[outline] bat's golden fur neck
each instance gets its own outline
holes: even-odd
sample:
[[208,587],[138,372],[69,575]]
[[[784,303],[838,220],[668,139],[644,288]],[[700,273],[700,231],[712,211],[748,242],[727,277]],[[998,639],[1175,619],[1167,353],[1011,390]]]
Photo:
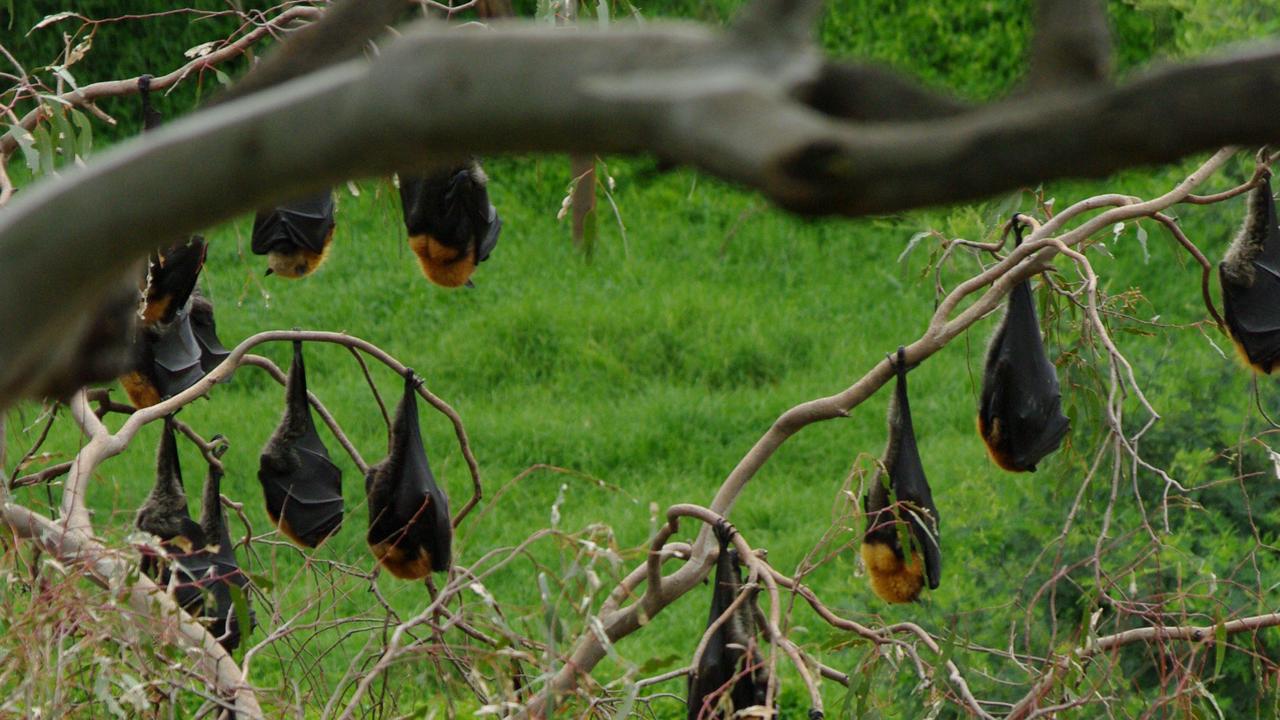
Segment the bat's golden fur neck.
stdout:
[[999,447],[1002,441],[1001,432],[1001,422],[999,418],[994,418],[989,428],[979,414],[977,421],[979,432],[984,441],[985,446],[990,457],[999,467],[1010,472],[1026,472],[1027,468],[1019,467],[1012,457],[1003,452]]
[[887,602],[894,603],[908,603],[917,599],[924,585],[924,567],[919,553],[911,552],[910,563],[899,557],[891,546],[883,542],[873,540],[862,544],[861,551],[862,560],[868,572],[872,588],[876,595]]
[[142,409],[159,403],[161,399],[155,386],[140,373],[135,371],[125,374],[118,379],[125,390],[135,408]]
[[425,276],[432,282],[440,286],[452,288],[465,284],[475,270],[475,262],[471,252],[464,250],[457,250],[441,243],[429,234],[409,236],[409,246],[417,256]]
[[384,567],[397,578],[413,580],[425,578],[431,573],[431,562],[430,555],[424,550],[417,550],[411,556],[398,546],[385,542],[370,545],[370,549]]
[[297,248],[287,252],[272,251],[267,254],[268,266],[272,273],[288,278],[299,278],[310,274],[320,267],[327,259],[331,245],[333,234],[332,229],[325,239],[322,252],[317,253],[305,248]]

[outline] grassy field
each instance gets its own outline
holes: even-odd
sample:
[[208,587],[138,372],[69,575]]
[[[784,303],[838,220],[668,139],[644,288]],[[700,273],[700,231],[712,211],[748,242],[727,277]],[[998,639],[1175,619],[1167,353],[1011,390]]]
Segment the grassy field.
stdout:
[[[932,239],[899,258],[915,233],[934,228],[951,237],[987,238],[1002,212],[1032,209],[1030,193],[979,205],[852,221],[796,219],[771,209],[760,197],[689,171],[661,173],[646,159],[608,159],[621,221],[603,205],[596,256],[587,263],[555,217],[570,177],[563,157],[488,160],[492,196],[504,219],[502,241],[469,290],[443,291],[424,280],[406,244],[396,194],[386,180],[364,180],[339,189],[338,231],[329,261],[316,275],[296,282],[262,275],[266,262],[248,252],[249,217],[213,230],[203,289],[216,304],[220,335],[228,346],[264,328],[340,330],[372,341],[417,370],[462,415],[482,471],[487,504],[460,528],[454,556],[463,565],[550,525],[617,549],[626,562],[593,561],[605,584],[634,565],[654,526],[654,511],[677,502],[707,503],[728,472],[781,412],[798,402],[842,390],[887,353],[921,335],[933,310]],[[1101,435],[1090,381],[1073,368],[1064,378],[1074,427],[1068,447],[1033,475],[1006,475],[988,462],[973,421],[990,318],[911,374],[918,440],[943,518],[944,585],[922,604],[888,608],[873,597],[850,549],[841,552],[807,578],[834,609],[870,624],[908,619],[982,643],[1003,647],[1011,623],[1046,610],[1027,599],[1054,569],[1032,561],[1054,537]],[[1218,453],[1254,427],[1249,374],[1218,352],[1222,337],[1192,329],[1168,332],[1116,317],[1117,336],[1167,421],[1149,436],[1146,448],[1194,486],[1204,482],[1203,512],[1175,516],[1197,532],[1169,537],[1172,558],[1195,582],[1236,572],[1220,538],[1216,555],[1200,542],[1248,531],[1239,513],[1239,492],[1210,483],[1230,462]],[[376,649],[383,617],[366,584],[343,569],[369,570],[363,480],[335,442],[327,442],[343,472],[348,514],[344,529],[318,551],[302,553],[267,536],[242,563],[263,583],[275,611],[260,602],[252,644],[297,612],[307,622],[364,614],[369,620],[358,634],[318,631],[306,646],[276,646],[255,661],[252,680],[317,717],[337,678]],[[813,426],[791,439],[746,489],[731,518],[781,570],[791,572],[824,533],[835,529],[835,546],[856,540],[846,481],[884,448],[886,391],[842,419]],[[279,419],[284,391],[263,373],[249,367],[180,416],[202,432],[230,438],[224,494],[243,502],[255,534],[269,531],[256,476],[258,452]],[[1090,254],[1108,295],[1140,287],[1145,297],[1128,310],[1134,318],[1174,325],[1202,320],[1198,267],[1153,223],[1144,247],[1133,225]],[[565,651],[581,625],[571,607],[578,600],[576,579],[542,599],[537,579],[583,571],[582,546],[573,539],[543,541],[486,583],[520,629]],[[384,421],[349,353],[335,346],[307,347],[309,381],[370,463],[385,451]],[[153,478],[157,427],[148,427],[127,452],[103,465],[88,497],[99,531],[122,543]],[[677,667],[693,652],[710,589],[695,591],[619,647],[604,676],[633,663],[651,673]],[[467,712],[475,703],[455,683],[439,684],[431,663],[417,658],[393,672],[389,692],[405,713],[421,704]],[[1102,190],[1151,197],[1169,188],[1192,164],[1093,182],[1062,182],[1045,188],[1059,208]],[[430,460],[457,507],[470,495],[470,483],[448,421],[422,406]],[[869,649],[823,627],[811,613],[797,609],[795,637],[838,669],[852,670]],[[1239,201],[1180,213],[1186,231],[1213,259],[1225,249],[1244,204]],[[888,717],[907,716],[928,701],[909,668],[877,668],[889,681],[876,697]],[[399,615],[413,614],[428,602],[424,587],[383,576],[377,585]],[[1081,556],[1099,529],[1108,487],[1094,487],[1073,536]],[[82,442],[64,420],[46,445],[50,463],[69,458]],[[30,404],[9,427],[11,447],[20,452],[40,429]],[[1263,536],[1277,527],[1273,490],[1250,485]],[[805,708],[793,673],[786,673],[785,717],[802,717]],[[683,680],[661,687],[675,695],[652,706],[663,716],[682,714]],[[200,456],[183,445],[188,492],[198,496]],[[388,404],[399,396],[399,379],[381,367],[372,371]],[[977,266],[965,256],[942,272],[949,288]],[[1066,319],[1050,350],[1067,355],[1076,341]],[[1075,622],[1091,606],[1070,597],[1056,611]],[[570,470],[533,472],[498,498],[498,489],[537,463]],[[1218,190],[1248,175],[1242,162],[1212,184]],[[1125,502],[1117,532],[1132,531],[1136,509]],[[260,349],[284,367],[290,349],[282,344]],[[20,490],[20,500],[42,506],[45,489]],[[827,24],[828,41],[847,27],[838,13]],[[1263,557],[1258,574],[1275,579],[1275,558]],[[990,659],[973,658],[968,669],[991,670]],[[875,50],[846,39],[836,49]],[[982,683],[989,696],[1008,692],[995,683]],[[837,707],[845,693],[831,688],[828,702]]]
[[[896,262],[912,233],[933,226],[955,233],[981,232],[982,213],[973,209],[853,222],[796,220],[766,208],[756,197],[686,171],[657,176],[646,161],[613,162],[626,239],[615,221],[605,217],[596,258],[585,263],[554,218],[568,175],[563,159],[492,161],[493,195],[506,223],[499,248],[476,276],[476,290],[444,291],[424,281],[406,247],[394,193],[386,181],[359,182],[359,196],[340,188],[339,228],[330,260],[316,275],[298,282],[262,277],[263,259],[247,253],[248,219],[213,230],[204,288],[217,305],[220,334],[229,345],[264,327],[342,330],[373,341],[417,369],[465,420],[489,494],[534,463],[560,466],[575,474],[534,473],[462,527],[455,553],[462,564],[548,525],[559,494],[560,527],[571,533],[604,522],[631,563],[652,529],[652,506],[709,501],[720,481],[777,415],[796,402],[840,390],[893,348],[918,336],[934,307],[922,249]],[[947,581],[922,605],[889,609],[873,597],[848,550],[809,578],[834,607],[867,621],[914,619],[936,629],[961,620],[985,635],[980,608],[1002,605],[1017,596],[1028,569],[1011,558],[1044,545],[1058,532],[1062,505],[1075,492],[1079,453],[1058,455],[1035,475],[1009,476],[991,466],[972,426],[989,320],[911,375],[917,431],[944,521]],[[848,503],[842,485],[856,457],[879,454],[885,439],[883,391],[847,418],[814,426],[792,439],[746,490],[732,519],[779,567],[789,571],[833,524],[848,542]],[[342,532],[318,551],[303,554],[281,545],[262,545],[248,567],[275,585],[272,594],[284,617],[316,595],[335,597],[317,618],[371,610],[372,600],[357,581],[337,582],[321,561],[373,566],[362,539],[366,521],[362,479],[335,442],[328,443],[344,473],[349,518]],[[262,372],[248,368],[181,416],[205,434],[222,433],[231,441],[224,493],[245,503],[256,532],[268,530],[255,475],[258,452],[280,417],[283,391]],[[1152,227],[1147,263],[1132,234],[1114,243],[1116,261],[1097,260],[1112,292],[1141,282],[1153,300],[1139,311],[1171,321],[1197,318],[1196,273]],[[318,345],[307,350],[311,388],[328,404],[369,462],[386,448],[383,421],[356,365],[340,347]],[[150,427],[126,453],[104,465],[89,495],[100,529],[121,539],[152,480],[156,427]],[[618,649],[630,661],[676,667],[705,617],[705,593],[696,592]],[[535,572],[558,573],[571,560],[562,546],[544,542],[530,558],[488,583],[517,616],[540,617]],[[466,471],[446,419],[423,409],[428,449],[456,507],[470,492]],[[1209,363],[1222,363],[1202,337],[1189,342],[1136,337],[1125,346],[1157,366],[1176,342]],[[1234,220],[1218,209],[1198,210],[1186,220],[1208,251],[1221,247]],[[397,610],[407,614],[426,602],[423,588],[382,576],[379,585]],[[1106,185],[1129,192],[1151,192],[1177,176],[1169,171],[1154,179],[1134,174]],[[362,650],[362,637],[316,661],[332,677]],[[67,458],[79,442],[64,424],[47,447]],[[1077,416],[1071,444],[1089,450],[1098,429]],[[183,447],[190,493],[201,478],[199,455]],[[390,371],[373,369],[384,395],[393,402],[400,386]],[[802,612],[796,619],[820,645],[836,640]],[[852,664],[865,650],[857,647],[827,656],[836,667]],[[254,679],[269,685],[279,671],[264,657]],[[286,365],[288,347],[268,347],[263,352]],[[1064,199],[1086,192],[1089,186],[1063,183]],[[1246,398],[1246,374],[1235,371],[1229,379]],[[30,441],[17,423],[10,433],[17,448]],[[23,497],[38,503],[44,490],[27,489]]]

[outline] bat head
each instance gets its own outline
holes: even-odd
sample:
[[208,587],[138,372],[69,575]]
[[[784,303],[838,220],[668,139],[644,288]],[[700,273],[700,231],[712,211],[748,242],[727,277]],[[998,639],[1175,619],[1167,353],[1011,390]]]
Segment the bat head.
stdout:
[[424,274],[430,281],[443,287],[454,288],[466,284],[476,268],[475,254],[469,247],[455,248],[441,242],[429,234],[410,236],[409,245],[417,257]]
[[323,251],[315,252],[307,248],[297,247],[270,251],[267,255],[268,267],[265,274],[269,275],[276,274],[286,278],[295,279],[303,277],[312,273],[324,263],[328,256],[332,234],[331,230],[324,242]]
[[889,603],[907,603],[917,600],[925,582],[924,564],[919,553],[913,550],[908,558],[902,552],[897,543],[887,542],[878,538],[869,538],[862,543],[861,556],[869,576],[872,588],[877,596]]

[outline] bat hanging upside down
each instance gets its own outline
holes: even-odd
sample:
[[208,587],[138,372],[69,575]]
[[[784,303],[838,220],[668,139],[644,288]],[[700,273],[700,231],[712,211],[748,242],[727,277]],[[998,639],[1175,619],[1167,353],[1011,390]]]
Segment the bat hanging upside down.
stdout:
[[257,214],[252,231],[251,248],[254,254],[267,256],[268,264],[267,275],[276,274],[288,278],[299,278],[314,272],[327,258],[336,225],[334,197],[331,189],[294,200]]
[[1259,372],[1269,375],[1280,362],[1280,228],[1268,173],[1264,181],[1250,192],[1245,223],[1218,267],[1224,307],[1224,319],[1231,337],[1242,357]]
[[941,567],[939,516],[923,468],[915,438],[907,394],[905,350],[899,347],[895,363],[897,378],[895,393],[889,407],[889,440],[882,462],[884,471],[876,474],[864,499],[866,525],[861,552],[874,592],[888,603],[904,603],[916,600],[926,582],[932,590],[940,585]]
[[[1015,472],[1035,471],[1037,463],[1058,448],[1070,427],[1069,419],[1061,412],[1061,394],[1056,370],[1045,352],[1029,280],[1023,280],[1009,294],[1006,312],[988,350],[977,422],[979,431],[993,460],[1003,469]],[[1023,242],[1016,214],[1014,218],[1015,247]]]
[[432,572],[446,572],[451,564],[452,529],[447,496],[437,483],[429,465],[420,431],[417,403],[417,388],[420,382],[411,370],[406,370],[404,392],[392,424],[388,457],[369,469],[366,476],[369,516],[368,545],[383,567],[397,577],[404,579],[420,579]]
[[422,177],[404,176],[400,178],[400,194],[410,247],[417,256],[425,276],[434,284],[451,288],[467,284],[477,265],[487,259],[496,245],[502,224],[495,207],[490,203],[487,191],[487,177],[477,162],[472,161],[465,165]]

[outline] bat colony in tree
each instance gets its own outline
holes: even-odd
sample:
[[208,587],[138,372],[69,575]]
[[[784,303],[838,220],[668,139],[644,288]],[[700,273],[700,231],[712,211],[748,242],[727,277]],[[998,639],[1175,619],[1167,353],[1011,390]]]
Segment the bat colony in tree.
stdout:
[[[100,358],[78,374],[85,383],[117,376],[136,409],[152,406],[191,387],[230,355],[217,336],[212,304],[196,288],[208,250],[202,237],[194,236],[152,253],[145,275],[122,289],[120,301],[105,305],[97,332],[85,341],[85,358]],[[221,463],[211,459],[199,524],[191,517],[182,480],[172,416],[167,416],[157,456],[155,485],[136,516],[135,527],[160,539],[160,548],[143,548],[142,571],[172,589],[178,604],[194,616],[207,618],[212,633],[229,651],[239,645],[243,629],[234,611],[232,588],[244,588],[249,580],[239,569],[220,504]],[[403,396],[391,427],[388,457],[369,469],[365,482],[370,512],[368,544],[381,565],[398,578],[419,579],[450,568],[452,536],[448,499],[430,469],[418,423],[417,390],[422,381],[407,369]],[[344,516],[341,471],[331,460],[312,418],[301,342],[294,342],[282,420],[262,450],[258,472],[269,518],[282,534],[303,547],[314,548],[340,530]],[[400,190],[411,245],[428,279],[447,288],[467,284],[478,263],[486,260],[496,245],[502,223],[488,197],[485,174],[476,160],[427,177],[404,178]],[[336,226],[333,194],[329,190],[256,214],[251,250],[268,258],[268,273],[296,279],[313,273],[327,258]],[[144,130],[159,125],[162,114],[151,104],[148,75],[138,80]],[[50,388],[49,395],[66,396],[72,388]]]
[[[145,276],[103,306],[98,332],[86,339],[81,380],[90,381],[117,375],[136,408],[149,407],[192,386],[229,355],[217,336],[212,304],[195,287],[207,257],[204,239],[194,236],[152,253]],[[174,419],[166,417],[157,455],[155,485],[136,516],[135,527],[159,538],[160,547],[143,549],[142,571],[172,589],[180,606],[210,622],[212,634],[228,649],[237,647],[246,629],[234,611],[233,594],[249,583],[237,563],[220,502],[221,462],[210,460],[199,523],[190,516],[177,450]],[[875,595],[890,603],[910,603],[941,583],[940,516],[920,457],[908,397],[905,349],[892,358],[897,383],[888,410],[888,443],[865,496],[861,557]],[[1015,285],[988,349],[977,417],[978,432],[995,464],[1010,472],[1033,472],[1044,458],[1059,448],[1071,425],[1062,411],[1058,376],[1044,346],[1029,279]],[[448,499],[431,471],[419,426],[417,397],[421,379],[406,369],[403,394],[390,427],[388,456],[368,469],[364,480],[369,507],[368,545],[380,564],[399,579],[419,579],[450,568],[452,536]],[[258,474],[270,519],[280,532],[302,547],[315,548],[341,529],[344,514],[341,477],[318,433],[310,410],[301,340],[294,342],[282,420],[262,450]],[[708,637],[688,676],[688,720],[753,716],[752,709],[765,704],[771,678],[758,652],[755,584],[744,584],[731,525],[715,525],[719,548],[707,625]],[[487,195],[487,177],[473,160],[430,176],[400,178],[399,192],[410,246],[428,280],[445,287],[469,286],[472,273],[494,250],[502,223]],[[1262,373],[1271,373],[1280,359],[1280,227],[1268,179],[1251,190],[1244,225],[1219,267],[1227,328],[1245,361]],[[253,226],[252,251],[269,259],[267,273],[297,279],[313,273],[329,256],[337,224],[332,190],[259,212]],[[144,77],[138,82],[145,129],[160,122]],[[1022,243],[1020,215],[1010,221],[1016,245]],[[64,395],[68,388],[49,388],[49,394]]]

